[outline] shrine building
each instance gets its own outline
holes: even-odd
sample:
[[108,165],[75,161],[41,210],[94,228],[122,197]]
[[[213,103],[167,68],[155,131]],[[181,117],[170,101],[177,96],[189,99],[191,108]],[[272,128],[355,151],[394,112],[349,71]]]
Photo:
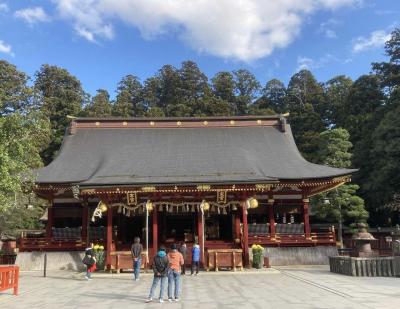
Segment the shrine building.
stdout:
[[128,119],[112,118],[77,118],[72,120],[64,138],[61,149],[52,163],[38,171],[35,190],[39,196],[48,200],[46,233],[40,237],[25,237],[21,239],[20,251],[50,250],[67,251],[81,251],[91,242],[104,244],[106,251],[106,266],[111,269],[119,269],[124,253],[128,255],[134,237],[139,236],[150,261],[159,246],[186,242],[189,250],[194,243],[200,244],[202,262],[206,265],[209,261],[211,252],[239,252],[237,265],[249,266],[250,246],[256,243],[268,248],[307,247],[336,247],[335,229],[313,230],[309,222],[309,197],[337,187],[349,181],[351,174],[357,170],[334,168],[307,162],[300,154],[294,141],[291,129],[284,115],[272,116],[211,117],[201,118],[132,118]]

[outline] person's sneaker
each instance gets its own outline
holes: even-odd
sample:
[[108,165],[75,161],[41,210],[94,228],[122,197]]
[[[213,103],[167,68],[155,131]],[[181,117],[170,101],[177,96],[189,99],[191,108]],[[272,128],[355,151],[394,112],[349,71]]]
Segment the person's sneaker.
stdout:
[[194,274],[197,276],[200,274],[198,273]]
[[87,280],[89,280],[89,276],[88,278],[85,274],[84,278]]
[[164,301],[161,297],[159,300],[159,303],[163,303]]
[[179,302],[179,298],[175,298],[175,302]]
[[191,273],[190,276],[193,276],[195,274]]
[[89,277],[88,280],[92,280],[93,279]]
[[174,300],[172,298],[168,298],[168,301],[171,302]]
[[138,281],[139,281],[139,278],[137,278],[133,280]]
[[148,298],[148,300],[147,298],[145,302],[148,303],[152,301],[152,298]]

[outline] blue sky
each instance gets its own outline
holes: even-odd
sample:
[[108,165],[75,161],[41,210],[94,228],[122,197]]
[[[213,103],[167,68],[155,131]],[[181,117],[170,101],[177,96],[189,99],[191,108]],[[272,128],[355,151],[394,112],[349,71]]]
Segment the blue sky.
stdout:
[[64,67],[81,81],[85,90],[91,94],[100,88],[107,89],[114,97],[117,82],[127,74],[135,74],[143,80],[153,75],[166,63],[179,67],[182,61],[193,59],[210,78],[216,73],[225,70],[229,71],[245,68],[253,72],[262,84],[275,77],[287,83],[291,76],[301,68],[309,68],[319,81],[323,82],[337,75],[344,74],[354,79],[363,74],[370,73],[371,62],[386,60],[383,45],[392,30],[399,25],[400,0],[249,0],[245,1],[219,0],[68,0],[0,0],[0,57],[14,64],[21,70],[32,76],[41,65],[46,63]]

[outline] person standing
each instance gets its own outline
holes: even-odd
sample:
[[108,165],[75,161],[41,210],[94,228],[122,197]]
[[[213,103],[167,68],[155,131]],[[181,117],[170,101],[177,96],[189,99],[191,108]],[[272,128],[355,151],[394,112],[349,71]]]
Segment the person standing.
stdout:
[[174,286],[174,297],[175,301],[179,301],[179,296],[181,267],[184,263],[184,260],[182,255],[177,249],[176,243],[171,245],[171,250],[168,254],[169,266],[170,268],[168,276],[168,301],[172,302],[173,298],[172,294],[173,284]]
[[169,267],[169,262],[167,256],[165,247],[161,246],[157,254],[153,259],[152,269],[154,274],[153,281],[148,298],[145,302],[151,302],[155,291],[159,281],[160,283],[160,287],[159,302],[162,303],[163,301],[164,288],[168,273]]
[[134,280],[137,281],[139,280],[139,277],[141,265],[141,256],[143,249],[143,247],[141,243],[140,244],[140,239],[139,237],[135,237],[134,240],[134,242],[131,248],[131,250],[133,261],[134,276]]
[[86,270],[85,279],[88,280],[92,280],[92,278],[91,273],[95,271],[96,269],[96,259],[94,255],[93,246],[93,244],[91,244],[91,246],[85,249],[85,255],[82,261],[85,266],[86,266]]
[[198,244],[195,244],[192,249],[192,256],[191,271],[191,275],[195,274],[194,273],[194,268],[196,268],[196,275],[198,275],[199,271],[200,252],[200,249]]
[[179,250],[179,251],[182,255],[184,260],[184,262],[181,268],[182,268],[182,270],[181,275],[185,275],[185,266],[187,254],[187,247],[185,242],[183,242],[180,247]]

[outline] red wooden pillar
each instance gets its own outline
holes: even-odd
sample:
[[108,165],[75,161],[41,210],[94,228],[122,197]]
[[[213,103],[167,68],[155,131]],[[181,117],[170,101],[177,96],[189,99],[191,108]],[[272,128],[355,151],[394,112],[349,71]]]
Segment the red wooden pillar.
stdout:
[[107,237],[106,248],[107,252],[106,259],[106,264],[108,269],[111,269],[111,260],[112,240],[112,215],[113,217],[112,209],[110,206],[107,211]]
[[235,238],[240,240],[240,233],[241,235],[240,226],[240,209],[237,209],[236,213],[235,214],[235,228],[234,226],[235,230]]
[[197,218],[198,218],[197,222],[198,228],[198,243],[200,247],[200,263],[203,267],[204,263],[204,242],[203,233],[204,235],[203,228],[203,215],[200,209],[197,213]]
[[88,219],[89,213],[88,206],[86,202],[85,201],[82,205],[82,229],[81,234],[82,242],[83,240],[86,244],[86,247],[88,247],[88,238],[87,240],[88,234]]
[[244,261],[244,265],[245,267],[249,267],[249,248],[248,231],[247,212],[246,206],[246,202],[244,200],[242,203],[242,213],[243,233],[243,242],[242,240],[243,247]]
[[54,222],[54,209],[53,202],[52,204],[47,210],[47,218],[46,233],[46,237],[49,241],[52,237],[52,230]]
[[157,206],[154,206],[153,211],[152,229],[153,237],[152,236],[153,242],[153,246],[152,244],[153,250],[153,255],[154,257],[157,253],[158,245],[158,217]]
[[270,235],[271,239],[275,239],[276,235],[275,219],[274,212],[274,199],[269,199],[268,202],[268,212],[270,228]]
[[303,204],[303,211],[304,229],[306,239],[310,239],[311,237],[310,232],[309,215],[309,199],[307,198],[302,200]]

